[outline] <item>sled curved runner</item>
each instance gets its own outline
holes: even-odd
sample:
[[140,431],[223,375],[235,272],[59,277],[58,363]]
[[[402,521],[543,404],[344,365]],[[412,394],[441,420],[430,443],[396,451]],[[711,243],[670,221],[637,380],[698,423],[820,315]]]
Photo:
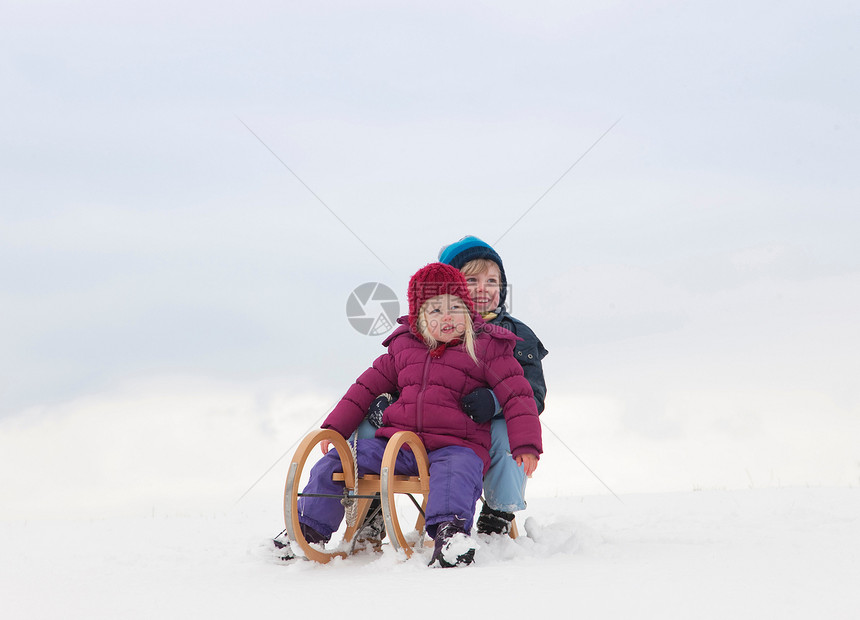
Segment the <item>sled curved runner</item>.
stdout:
[[[350,553],[342,548],[351,549],[351,542],[364,520],[373,497],[378,496],[381,501],[384,524],[391,545],[396,549],[403,549],[407,556],[411,556],[413,549],[403,533],[396,511],[395,494],[423,495],[419,513],[414,529],[424,533],[424,512],[429,494],[429,463],[426,450],[416,434],[406,431],[399,431],[390,439],[385,450],[379,474],[365,474],[355,480],[353,455],[349,445],[340,434],[333,430],[325,429],[309,433],[298,446],[289,467],[284,496],[284,512],[286,529],[290,540],[301,548],[307,558],[322,563],[327,563],[334,557],[345,557]],[[355,525],[347,527],[344,537],[345,545],[341,545],[339,549],[327,550],[318,545],[311,545],[305,538],[299,526],[298,499],[300,492],[301,476],[306,462],[314,448],[323,441],[331,441],[341,461],[343,473],[334,473],[333,480],[343,482],[351,497],[357,501],[357,516]],[[394,475],[395,463],[400,450],[404,445],[408,445],[414,454],[418,469],[418,476]]]

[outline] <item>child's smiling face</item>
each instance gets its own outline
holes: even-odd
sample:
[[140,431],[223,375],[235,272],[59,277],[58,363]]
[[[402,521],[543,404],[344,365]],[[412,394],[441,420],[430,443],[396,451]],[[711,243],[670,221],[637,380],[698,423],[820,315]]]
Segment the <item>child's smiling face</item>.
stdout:
[[447,294],[433,297],[426,301],[423,312],[427,327],[427,331],[437,342],[446,343],[458,338],[462,338],[466,331],[468,310],[465,302],[456,296]]
[[494,263],[490,263],[486,269],[476,274],[465,276],[472,300],[475,306],[475,310],[481,314],[495,310],[498,306],[500,297],[501,275],[499,268]]

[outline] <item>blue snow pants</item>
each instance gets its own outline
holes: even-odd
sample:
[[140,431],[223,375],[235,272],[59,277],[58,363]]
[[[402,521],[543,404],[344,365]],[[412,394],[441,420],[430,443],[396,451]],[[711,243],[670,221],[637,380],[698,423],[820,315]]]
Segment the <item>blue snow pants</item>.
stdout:
[[[448,521],[463,520],[467,532],[471,530],[477,501],[481,495],[483,462],[471,449],[459,446],[450,446],[428,452],[430,489],[425,515],[426,528],[432,537],[438,524]],[[342,482],[332,482],[332,473],[342,472],[342,465],[336,450],[332,449],[312,467],[304,493],[331,494],[339,496],[334,498],[300,497],[298,501],[299,521],[310,527],[327,539],[338,529],[344,515],[344,508],[340,501],[344,486]],[[383,456],[388,440],[382,438],[358,439],[357,448],[357,458],[359,474],[379,474]],[[397,459],[394,473],[400,475],[417,475],[418,471],[413,452],[403,449]]]
[[524,497],[527,478],[523,467],[517,465],[516,461],[512,457],[505,419],[501,416],[491,419],[491,429],[490,466],[484,478],[484,498],[491,509],[507,512],[515,512],[525,509],[526,505]]
[[[365,417],[360,424],[357,429],[354,435],[359,439],[364,439],[375,438],[375,433],[377,429],[368,421],[367,417]],[[353,437],[350,437],[351,442]]]

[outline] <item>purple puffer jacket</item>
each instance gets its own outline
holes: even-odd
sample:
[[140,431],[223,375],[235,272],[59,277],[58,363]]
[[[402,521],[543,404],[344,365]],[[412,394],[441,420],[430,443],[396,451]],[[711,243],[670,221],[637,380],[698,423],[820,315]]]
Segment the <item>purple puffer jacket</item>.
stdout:
[[490,423],[477,424],[462,411],[459,404],[461,398],[480,386],[492,388],[501,405],[506,420],[512,455],[532,454],[538,456],[542,451],[541,428],[532,390],[513,354],[516,335],[503,328],[485,323],[478,318],[475,322],[475,351],[479,364],[470,358],[462,344],[446,348],[435,358],[425,343],[410,332],[404,316],[397,320],[401,325],[382,343],[389,348],[355,381],[321,426],[333,429],[348,438],[363,420],[372,401],[382,393],[400,391],[399,399],[385,409],[382,428],[377,430],[376,436],[389,438],[399,430],[409,430],[418,434],[428,451],[454,445],[471,448],[484,461],[484,473],[489,468]]

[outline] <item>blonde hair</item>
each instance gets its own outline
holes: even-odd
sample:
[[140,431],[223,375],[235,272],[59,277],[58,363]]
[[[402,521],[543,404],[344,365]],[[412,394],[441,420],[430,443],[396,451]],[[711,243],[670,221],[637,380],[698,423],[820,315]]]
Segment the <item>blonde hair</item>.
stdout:
[[479,258],[471,260],[464,264],[460,270],[464,276],[470,276],[478,274],[488,270],[490,267],[494,267],[501,272],[500,266],[495,261],[484,258]]
[[[418,316],[417,327],[420,335],[431,350],[436,348],[439,343],[429,332],[429,320],[427,316],[427,310],[430,302],[434,297],[424,302],[419,310]],[[478,360],[475,351],[475,334],[471,315],[467,312],[465,313],[466,325],[465,332],[462,337],[464,348],[468,355],[478,364]],[[462,300],[460,300],[467,309],[468,305]],[[457,295],[446,295],[459,299]]]

